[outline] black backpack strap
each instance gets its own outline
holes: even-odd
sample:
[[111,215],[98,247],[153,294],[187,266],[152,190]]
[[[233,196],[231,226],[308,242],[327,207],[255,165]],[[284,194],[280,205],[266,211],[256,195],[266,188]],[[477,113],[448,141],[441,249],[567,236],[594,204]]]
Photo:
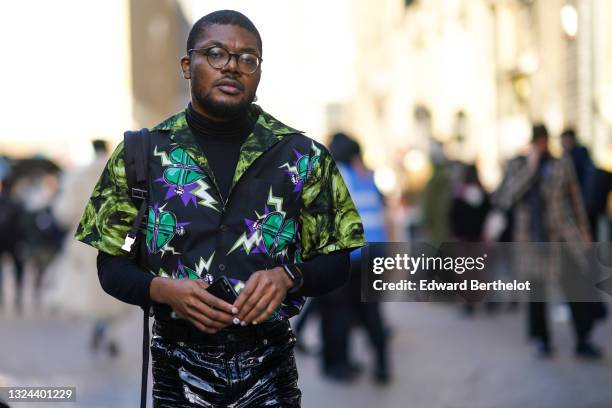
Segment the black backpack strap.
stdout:
[[150,137],[147,129],[145,127],[139,131],[129,131],[124,133],[124,157],[126,176],[128,187],[128,194],[135,206],[140,208],[129,232],[126,236],[122,249],[129,253],[136,238],[138,230],[141,224],[147,208],[148,189],[149,177],[148,170]]
[[[150,139],[148,129],[144,128],[139,131],[129,131],[124,133],[124,157],[126,176],[128,188],[128,194],[135,206],[139,208],[138,214],[134,220],[129,233],[126,235],[124,244],[121,248],[130,254],[137,236],[139,227],[143,221],[148,205],[148,196],[149,174],[148,170],[150,149],[149,151]],[[147,390],[150,340],[149,333],[149,321],[150,307],[143,308],[144,313],[143,318],[142,368],[141,389],[141,408],[146,408],[147,400]],[[145,262],[137,257],[137,261],[141,263]],[[146,265],[142,264],[139,266],[143,267]]]
[[135,204],[139,203],[140,199],[146,198],[148,190],[148,169],[149,149],[150,139],[148,129],[144,128],[138,131],[128,131],[124,133],[124,157],[127,181],[129,190],[130,197]]
[[147,404],[147,392],[149,357],[149,349],[150,345],[149,332],[149,316],[150,308],[146,308],[148,309],[144,309],[143,326],[143,333],[142,362],[141,389],[141,393],[140,408],[146,408]]

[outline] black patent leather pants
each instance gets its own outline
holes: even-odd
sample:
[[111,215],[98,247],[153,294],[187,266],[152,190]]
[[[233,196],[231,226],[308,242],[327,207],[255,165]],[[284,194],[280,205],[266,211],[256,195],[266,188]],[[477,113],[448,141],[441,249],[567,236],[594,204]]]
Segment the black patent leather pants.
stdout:
[[151,343],[153,386],[153,407],[215,407],[249,408],[270,407],[300,407],[301,393],[297,385],[298,374],[293,353],[295,338],[288,321],[271,322],[249,327],[229,327],[213,335],[201,332],[192,326],[182,325],[156,320],[153,326],[153,335]]

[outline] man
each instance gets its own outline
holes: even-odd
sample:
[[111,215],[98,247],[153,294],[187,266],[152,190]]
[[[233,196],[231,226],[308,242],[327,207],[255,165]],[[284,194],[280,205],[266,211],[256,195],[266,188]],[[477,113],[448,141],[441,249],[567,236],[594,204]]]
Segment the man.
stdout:
[[579,144],[574,129],[568,128],[561,133],[561,143],[563,148],[564,154],[569,155],[573,163],[577,179],[582,192],[583,199],[584,198],[588,197],[591,180],[594,174],[595,169],[587,148]]
[[[555,160],[548,150],[548,131],[544,125],[535,125],[533,129],[532,141],[528,155],[515,158],[509,163],[506,175],[494,197],[494,202],[504,210],[513,209],[513,221],[514,241],[523,242],[534,242],[533,246],[522,246],[521,250],[530,250],[529,253],[521,253],[518,262],[520,272],[532,274],[547,271],[554,273],[561,269],[561,282],[565,282],[563,274],[568,272],[567,264],[579,264],[583,255],[580,251],[581,245],[592,241],[581,194],[572,162],[567,155]],[[575,355],[582,357],[597,358],[601,357],[601,351],[589,340],[594,324],[594,319],[590,312],[589,303],[569,302],[576,338]],[[547,320],[546,303],[533,301],[529,306],[529,335],[536,340],[539,354],[543,357],[551,356],[553,350],[551,344]],[[560,241],[572,243],[562,261],[558,259],[560,255],[536,243]],[[565,286],[566,290],[577,290]],[[581,280],[574,279],[574,285]]]
[[46,309],[69,316],[79,316],[89,318],[96,318],[91,340],[92,351],[103,350],[113,357],[118,356],[119,350],[115,332],[116,322],[124,319],[131,306],[117,301],[106,295],[100,287],[95,273],[97,252],[94,248],[84,247],[78,242],[72,239],[72,235],[77,228],[81,217],[83,208],[87,203],[92,186],[96,183],[109,157],[109,153],[106,141],[97,139],[92,141],[94,157],[89,164],[64,172],[60,181],[60,187],[51,207],[51,212],[58,226],[69,233],[62,244],[62,248],[45,270],[44,290],[42,294],[42,304]]
[[[14,273],[16,285],[15,306],[17,313],[21,313],[23,305],[22,301],[24,269],[24,261],[22,253],[22,248],[24,240],[24,235],[21,225],[21,220],[23,216],[23,207],[11,196],[9,178],[10,166],[5,162],[6,169],[4,170],[7,174],[0,174],[0,231],[11,232],[0,234],[0,311],[3,307],[3,268],[6,264],[3,257],[5,253],[11,257]],[[3,173],[2,169],[0,167],[0,173]],[[0,161],[0,165],[5,164]]]
[[[145,307],[152,303],[155,319],[151,349],[153,373],[153,402],[156,407],[198,406],[211,407],[299,407],[301,400],[293,351],[294,338],[287,319],[299,312],[305,296],[317,296],[339,287],[348,279],[349,251],[363,244],[363,226],[332,158],[323,146],[278,121],[253,103],[261,75],[262,41],[256,28],[246,15],[225,9],[205,16],[193,25],[187,41],[187,53],[180,61],[184,78],[190,81],[191,101],[188,108],[149,130],[150,144],[148,214],[145,238],[148,275],[127,258],[121,247],[137,212],[127,193],[122,144],[115,150],[93,193],[75,237],[99,249],[98,266],[102,287],[118,299]],[[210,283],[225,275],[239,294],[234,303],[225,302],[205,290]]]
[[445,155],[442,143],[432,138],[430,139],[431,153],[431,161],[433,165],[433,171],[431,176],[427,183],[423,192],[421,206],[423,214],[423,224],[425,235],[430,242],[441,243],[449,240],[449,213],[452,200],[451,191],[451,170],[449,162]]
[[[323,360],[323,371],[326,376],[339,381],[349,381],[354,379],[359,369],[349,356],[349,343],[352,319],[347,319],[346,316],[352,316],[366,329],[375,357],[374,379],[377,384],[384,385],[390,383],[390,377],[388,351],[388,335],[383,315],[378,302],[361,302],[361,250],[356,250],[351,253],[351,271],[350,284],[321,298],[322,307],[331,311],[322,314]],[[330,144],[330,151],[336,162],[362,218],[366,238],[368,242],[385,242],[389,239],[387,231],[391,230],[386,218],[383,197],[375,185],[373,173],[365,167],[361,157],[361,149],[358,143],[344,133],[335,133]],[[371,254],[377,256],[382,254]]]

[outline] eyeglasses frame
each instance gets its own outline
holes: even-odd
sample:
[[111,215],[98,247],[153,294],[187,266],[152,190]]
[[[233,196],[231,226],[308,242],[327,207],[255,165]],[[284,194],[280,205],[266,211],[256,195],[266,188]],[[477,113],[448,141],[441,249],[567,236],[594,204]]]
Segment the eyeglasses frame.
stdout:
[[[254,56],[257,58],[258,62],[256,69],[252,72],[241,72],[248,75],[254,74],[260,67],[262,62],[263,62],[263,58],[251,52],[233,53],[226,48],[222,46],[218,45],[212,45],[212,46],[201,48],[194,48],[187,50],[188,55],[191,55],[192,52],[204,52],[204,54],[208,63],[212,68],[220,70],[226,67],[230,62],[233,57],[236,57],[236,62],[238,67],[240,67],[239,62],[239,57],[245,54],[249,54]],[[209,52],[214,48],[220,48],[227,52],[229,57],[227,61],[222,67],[218,68],[214,67],[210,62],[208,58]]]

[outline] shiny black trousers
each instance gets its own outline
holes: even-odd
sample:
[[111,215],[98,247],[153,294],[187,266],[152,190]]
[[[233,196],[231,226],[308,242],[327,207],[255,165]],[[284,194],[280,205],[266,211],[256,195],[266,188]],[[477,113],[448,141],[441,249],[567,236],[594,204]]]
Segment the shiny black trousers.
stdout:
[[201,332],[191,326],[155,320],[151,345],[153,386],[153,407],[212,407],[217,408],[300,407],[301,393],[297,385],[298,374],[293,353],[295,338],[288,321],[272,322],[249,327],[229,327],[213,335]]

